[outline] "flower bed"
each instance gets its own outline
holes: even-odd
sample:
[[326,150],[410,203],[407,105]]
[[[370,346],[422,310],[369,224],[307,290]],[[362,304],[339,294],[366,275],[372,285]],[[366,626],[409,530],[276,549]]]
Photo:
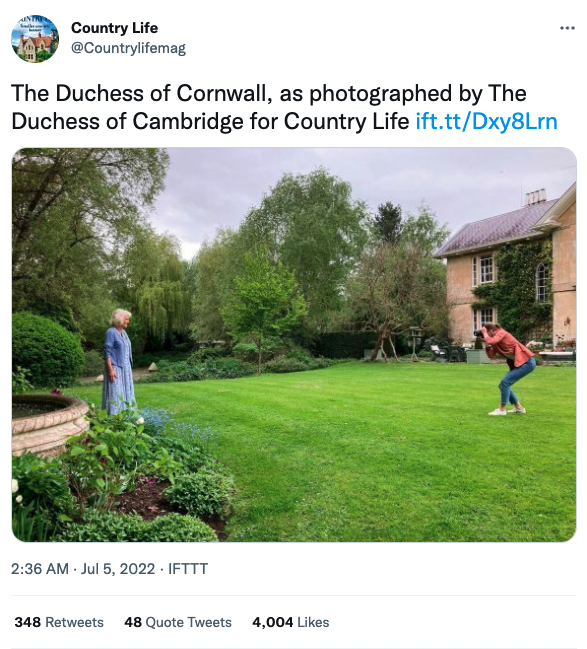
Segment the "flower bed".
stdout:
[[70,438],[62,455],[57,458],[46,458],[30,453],[13,457],[13,531],[21,541],[218,541],[212,527],[220,531],[231,512],[234,484],[230,473],[212,455],[211,448],[216,436],[210,429],[193,424],[176,424],[167,409],[147,409],[140,413],[130,410],[110,416],[104,411],[90,411],[87,418],[88,430]]

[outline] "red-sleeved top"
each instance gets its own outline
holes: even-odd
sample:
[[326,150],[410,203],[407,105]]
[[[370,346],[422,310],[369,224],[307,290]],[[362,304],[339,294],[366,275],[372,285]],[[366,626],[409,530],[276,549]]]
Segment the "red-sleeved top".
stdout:
[[484,339],[489,346],[485,348],[488,357],[493,358],[497,353],[509,360],[513,361],[514,367],[519,367],[528,361],[529,359],[534,357],[534,353],[521,343],[511,334],[503,329],[497,329],[493,336],[486,335]]

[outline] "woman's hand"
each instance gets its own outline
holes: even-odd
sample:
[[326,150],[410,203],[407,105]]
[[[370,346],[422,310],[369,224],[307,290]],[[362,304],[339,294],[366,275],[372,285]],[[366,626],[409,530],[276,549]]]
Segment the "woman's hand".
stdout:
[[117,373],[115,369],[114,368],[110,368],[108,372],[108,374],[110,382],[113,382],[117,380]]

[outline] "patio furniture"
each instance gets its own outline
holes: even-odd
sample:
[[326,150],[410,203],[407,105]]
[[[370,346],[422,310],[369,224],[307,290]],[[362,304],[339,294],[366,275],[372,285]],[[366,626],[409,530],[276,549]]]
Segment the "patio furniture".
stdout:
[[442,349],[437,345],[431,345],[430,348],[433,354],[434,361],[441,362],[448,362],[447,349]]

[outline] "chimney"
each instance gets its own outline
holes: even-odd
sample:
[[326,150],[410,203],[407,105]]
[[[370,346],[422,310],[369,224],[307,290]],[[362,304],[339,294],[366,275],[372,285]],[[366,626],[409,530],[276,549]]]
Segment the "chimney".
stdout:
[[38,34],[38,38],[41,38],[42,36],[41,31],[39,31]]
[[526,193],[526,206],[529,206],[544,202],[547,200],[546,191],[543,187],[542,189]]

